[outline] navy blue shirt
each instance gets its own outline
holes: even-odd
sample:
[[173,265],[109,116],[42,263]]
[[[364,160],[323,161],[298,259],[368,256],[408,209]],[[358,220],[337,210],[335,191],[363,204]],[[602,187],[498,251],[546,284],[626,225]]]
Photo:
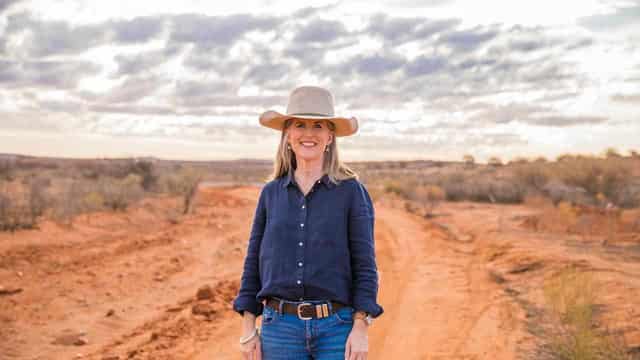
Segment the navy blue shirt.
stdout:
[[378,277],[374,248],[374,206],[365,185],[356,179],[343,180],[335,185],[326,174],[316,182],[305,197],[295,181],[293,172],[286,174],[265,184],[261,191],[255,212],[239,292],[233,303],[233,309],[242,315],[245,310],[259,316],[263,310],[263,300],[271,295],[293,301],[308,300],[334,300],[368,313],[375,318],[383,313],[383,309],[376,301],[378,289]]

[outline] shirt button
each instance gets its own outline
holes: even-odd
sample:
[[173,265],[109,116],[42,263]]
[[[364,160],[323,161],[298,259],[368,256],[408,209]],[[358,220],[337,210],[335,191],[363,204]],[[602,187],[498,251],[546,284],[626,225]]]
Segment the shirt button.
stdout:
[[303,242],[299,242],[299,246],[303,246]]
[[297,280],[297,284],[301,284],[301,280]]
[[306,208],[305,207],[305,205],[302,205],[302,209]]
[[304,223],[301,223],[300,226],[303,227],[304,227]]
[[298,262],[298,266],[301,267],[302,267],[303,263],[302,262]]

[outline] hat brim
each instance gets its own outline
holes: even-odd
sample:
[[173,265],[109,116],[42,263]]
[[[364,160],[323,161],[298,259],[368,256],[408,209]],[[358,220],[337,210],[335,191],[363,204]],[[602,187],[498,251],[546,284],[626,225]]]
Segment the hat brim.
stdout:
[[261,125],[277,130],[282,130],[284,126],[285,121],[290,118],[307,119],[324,119],[332,121],[336,127],[335,132],[335,136],[349,136],[355,134],[358,129],[358,122],[357,118],[353,117],[348,118],[344,117],[327,116],[319,115],[286,115],[273,110],[268,110],[260,115],[259,121]]

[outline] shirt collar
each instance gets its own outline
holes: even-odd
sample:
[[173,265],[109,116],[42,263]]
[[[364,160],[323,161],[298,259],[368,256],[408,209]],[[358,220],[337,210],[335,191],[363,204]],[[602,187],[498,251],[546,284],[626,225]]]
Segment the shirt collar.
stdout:
[[[295,180],[293,171],[294,170],[290,168],[287,174],[284,178],[283,184],[282,187],[285,188],[296,181]],[[330,188],[334,186],[335,184],[330,180],[329,175],[325,173],[321,178],[320,181]]]

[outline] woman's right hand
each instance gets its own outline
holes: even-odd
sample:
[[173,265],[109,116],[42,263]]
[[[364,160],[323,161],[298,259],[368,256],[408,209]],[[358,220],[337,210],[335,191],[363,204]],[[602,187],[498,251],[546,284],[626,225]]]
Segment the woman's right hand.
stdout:
[[[260,339],[260,334],[254,336],[250,341],[244,344],[241,344],[241,349],[243,356],[243,360],[260,360],[262,359]],[[243,337],[249,336],[252,333],[250,332],[243,334]]]
[[[240,344],[244,360],[261,360],[262,358],[260,339],[260,335],[258,332],[251,340],[244,344]],[[252,334],[256,329],[255,322],[256,324],[256,316],[248,311],[244,311],[243,320],[243,334],[241,338],[246,338]]]

